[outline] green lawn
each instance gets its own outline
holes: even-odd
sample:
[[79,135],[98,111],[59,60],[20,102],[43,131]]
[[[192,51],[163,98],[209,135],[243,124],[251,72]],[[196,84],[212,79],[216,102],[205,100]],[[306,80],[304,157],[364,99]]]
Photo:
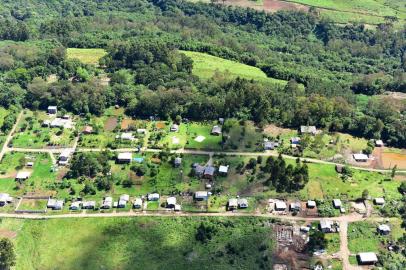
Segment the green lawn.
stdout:
[[[256,218],[162,218],[158,217],[150,218],[141,218],[63,219],[42,221],[38,220],[13,220],[3,219],[0,225],[0,229],[18,233],[13,240],[16,246],[17,260],[16,269],[90,269],[200,269],[204,266],[217,269],[269,269],[272,265],[271,254],[274,246],[271,227],[262,225],[269,220]],[[209,240],[203,243],[196,240],[197,227],[202,223],[215,229]],[[56,257],[55,254],[64,254]]]
[[249,66],[244,64],[203,53],[188,51],[180,51],[193,59],[193,74],[203,79],[211,79],[216,72],[227,73],[229,78],[234,78],[238,77],[247,79],[251,79],[262,82],[284,85],[288,82],[285,81],[267,77],[263,71],[256,67]]
[[[185,147],[190,149],[217,150],[221,150],[221,144],[222,136],[211,135],[212,126],[216,123],[201,123],[193,122],[188,125],[188,132],[187,130],[188,138],[187,143]],[[203,136],[204,140],[200,142],[196,140],[198,136]]]
[[68,48],[67,51],[67,58],[70,59],[77,59],[81,61],[81,62],[85,64],[96,65],[96,67],[99,63],[100,58],[101,58],[107,54],[107,52],[103,49],[90,49],[72,48]]

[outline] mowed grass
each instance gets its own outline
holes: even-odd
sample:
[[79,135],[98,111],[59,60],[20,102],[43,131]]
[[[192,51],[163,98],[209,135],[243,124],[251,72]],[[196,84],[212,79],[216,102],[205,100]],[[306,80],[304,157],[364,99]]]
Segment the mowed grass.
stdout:
[[267,77],[265,73],[258,68],[233,61],[221,58],[207,54],[198,52],[186,51],[180,51],[189,57],[193,60],[193,69],[192,73],[197,76],[203,79],[209,79],[213,77],[216,72],[227,73],[229,78],[236,78],[238,77],[251,80],[254,80],[265,83],[271,83],[275,84],[284,85],[288,82],[285,81]]
[[67,58],[70,59],[77,59],[83,63],[85,64],[96,65],[96,67],[99,63],[99,60],[108,53],[103,49],[92,49],[72,48],[68,48],[67,51]]
[[[271,227],[263,225],[269,220],[257,218],[223,218],[155,217],[151,218],[141,217],[139,218],[102,218],[39,220],[4,220],[0,225],[1,229],[19,233],[14,239],[17,257],[16,269],[61,269],[171,269],[203,269],[224,269],[270,269],[272,265],[271,254],[274,245]],[[195,236],[198,228],[202,223],[215,229],[211,239],[204,243],[197,241]],[[55,254],[64,254],[56,257]]]

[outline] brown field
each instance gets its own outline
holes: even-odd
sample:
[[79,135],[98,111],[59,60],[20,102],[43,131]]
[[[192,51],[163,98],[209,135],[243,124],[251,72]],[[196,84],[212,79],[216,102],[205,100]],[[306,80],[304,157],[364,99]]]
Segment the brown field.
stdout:
[[117,127],[118,123],[118,121],[116,117],[109,117],[106,121],[104,126],[104,130],[108,131],[112,131]]
[[156,124],[156,128],[159,129],[164,129],[166,126],[167,125],[163,122],[159,122]]
[[11,239],[16,237],[17,235],[17,233],[16,232],[5,229],[0,229],[0,237],[3,238],[7,238]]
[[127,130],[131,127],[129,126],[134,126],[136,122],[135,120],[129,119],[123,119],[121,123],[121,130]]
[[[267,12],[275,12],[279,10],[295,10],[308,11],[309,7],[300,4],[287,2],[276,0],[263,0],[263,3],[258,3],[254,1],[240,0],[226,0],[223,4],[228,5],[236,6],[252,8],[258,10],[263,10]],[[220,3],[223,3],[223,1],[220,1]]]
[[396,164],[398,169],[406,169],[406,154],[400,153],[395,153],[383,152],[381,155],[381,157],[384,169],[385,168],[393,168]]

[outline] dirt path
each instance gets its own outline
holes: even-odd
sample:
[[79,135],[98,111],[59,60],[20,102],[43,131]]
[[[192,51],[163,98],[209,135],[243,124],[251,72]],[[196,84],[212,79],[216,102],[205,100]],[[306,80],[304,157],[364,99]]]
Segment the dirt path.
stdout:
[[9,147],[8,146],[18,125],[19,121],[20,121],[23,114],[23,111],[21,111],[18,115],[15,123],[10,131],[8,135],[0,152],[0,161],[1,161],[5,153],[8,152]]
[[340,224],[340,247],[339,256],[341,257],[342,261],[343,269],[346,270],[361,270],[362,268],[358,266],[352,265],[351,265],[349,261],[349,257],[351,254],[348,247],[348,222],[346,221],[341,221]]

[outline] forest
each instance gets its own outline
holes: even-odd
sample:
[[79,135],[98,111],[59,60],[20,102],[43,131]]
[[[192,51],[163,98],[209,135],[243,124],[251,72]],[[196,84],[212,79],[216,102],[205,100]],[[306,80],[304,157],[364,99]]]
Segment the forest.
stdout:
[[[116,104],[124,107],[130,116],[141,117],[157,115],[165,119],[181,117],[197,120],[208,120],[220,117],[233,117],[243,120],[253,120],[260,126],[270,123],[295,128],[301,125],[313,125],[331,131],[340,131],[367,138],[381,138],[392,146],[406,146],[406,125],[405,106],[394,106],[390,100],[368,98],[389,91],[406,92],[406,29],[397,30],[388,21],[371,30],[363,25],[337,25],[323,19],[313,12],[283,11],[269,13],[235,7],[171,0],[90,1],[78,0],[34,1],[3,1],[0,5],[0,105],[7,108],[26,107],[37,109],[53,104],[77,114],[102,114],[105,109]],[[260,68],[270,77],[289,81],[285,87],[243,79],[230,79],[219,73],[211,80],[202,80],[192,74],[193,61],[178,50],[203,52]],[[66,58],[66,48],[103,48],[109,53],[101,59],[99,68]],[[103,85],[98,78],[102,75],[110,77],[110,86]],[[56,75],[58,80],[49,82],[51,75]],[[367,102],[359,102],[361,97],[366,97]]]

